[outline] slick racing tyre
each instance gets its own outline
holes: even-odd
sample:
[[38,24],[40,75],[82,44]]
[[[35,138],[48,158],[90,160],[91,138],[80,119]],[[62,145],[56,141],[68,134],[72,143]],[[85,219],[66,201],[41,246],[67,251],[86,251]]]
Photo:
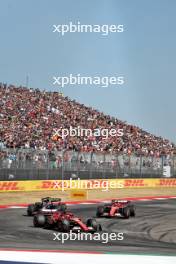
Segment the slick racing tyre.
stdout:
[[96,220],[94,219],[88,219],[87,222],[87,227],[92,227],[93,228],[93,232],[96,232],[98,229],[98,225]]
[[45,224],[45,216],[43,215],[35,215],[33,221],[34,228],[35,227],[43,227]]
[[97,208],[96,217],[101,217],[103,215],[104,211],[104,207],[102,206],[100,206]]
[[130,215],[131,217],[135,217],[136,215],[136,211],[134,206],[131,206],[130,209]]
[[31,204],[32,205],[28,205],[27,211],[27,215],[30,216],[32,216],[35,210],[35,205]]
[[123,210],[123,215],[125,219],[128,219],[130,216],[130,208],[129,207],[125,207]]
[[70,230],[70,223],[67,219],[63,219],[65,220],[58,221],[58,231],[63,232],[69,232]]
[[43,205],[41,202],[36,202],[35,205],[35,211],[37,211],[41,209],[42,209]]

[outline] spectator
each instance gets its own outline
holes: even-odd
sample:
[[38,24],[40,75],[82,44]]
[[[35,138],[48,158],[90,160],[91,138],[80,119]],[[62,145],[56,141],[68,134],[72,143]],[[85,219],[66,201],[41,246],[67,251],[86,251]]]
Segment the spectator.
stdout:
[[[37,89],[28,89],[24,87],[16,87],[12,85],[0,84],[0,90],[1,104],[0,113],[0,152],[5,148],[18,148],[55,151],[69,150],[100,153],[123,153],[129,155],[134,154],[141,154],[147,156],[153,156],[158,157],[162,155],[169,156],[175,151],[175,146],[165,139],[161,137],[157,137],[137,127],[104,114],[92,108],[86,106],[68,98],[57,92],[48,92]],[[69,128],[70,126],[75,127],[80,127],[92,130],[96,128],[103,129],[123,129],[124,135],[121,137],[109,137],[105,140],[102,136],[94,137],[87,136],[81,137],[77,136],[73,137],[68,136],[65,138],[57,137],[53,138],[53,132],[55,128]],[[51,162],[54,167],[59,163],[56,157]],[[36,162],[41,163],[40,156]]]

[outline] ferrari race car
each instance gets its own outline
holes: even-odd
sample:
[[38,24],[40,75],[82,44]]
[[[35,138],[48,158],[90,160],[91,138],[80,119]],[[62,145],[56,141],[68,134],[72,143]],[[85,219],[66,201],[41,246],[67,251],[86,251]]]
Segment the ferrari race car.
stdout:
[[34,227],[41,227],[53,229],[57,229],[60,232],[68,232],[71,230],[74,232],[78,232],[78,231],[94,233],[102,230],[101,225],[97,223],[96,219],[87,219],[86,223],[83,222],[80,218],[76,217],[73,213],[64,211],[66,212],[57,211],[49,215],[39,213],[34,216],[33,221]]
[[28,216],[32,216],[39,212],[47,213],[51,213],[56,211],[58,210],[65,211],[67,208],[66,204],[62,202],[60,198],[56,198],[46,197],[41,199],[41,202],[37,202],[33,204],[29,204],[27,208],[27,214]]
[[129,201],[125,200],[112,200],[111,203],[106,204],[99,206],[98,206],[96,214],[97,217],[115,217],[117,216],[122,217],[127,219],[130,217],[134,217],[136,214],[135,206]]

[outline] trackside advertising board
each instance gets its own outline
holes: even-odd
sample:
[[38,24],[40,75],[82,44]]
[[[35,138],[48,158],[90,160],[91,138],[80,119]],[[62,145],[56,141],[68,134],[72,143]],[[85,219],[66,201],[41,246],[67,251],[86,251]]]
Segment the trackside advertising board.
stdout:
[[135,188],[146,188],[169,187],[176,187],[176,177],[171,179],[112,179],[104,180],[106,179],[82,180],[46,180],[24,181],[0,181],[0,192],[15,191],[32,191],[53,190],[89,190],[94,189],[92,190],[101,189],[112,189]]

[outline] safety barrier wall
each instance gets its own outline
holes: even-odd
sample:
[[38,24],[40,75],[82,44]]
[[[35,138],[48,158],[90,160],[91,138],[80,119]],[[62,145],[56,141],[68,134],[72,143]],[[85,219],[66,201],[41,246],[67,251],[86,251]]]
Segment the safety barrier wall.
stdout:
[[176,178],[169,179],[112,179],[104,180],[106,179],[88,180],[63,180],[65,181],[59,180],[46,180],[24,181],[0,181],[0,192],[26,191],[32,191],[53,190],[57,191],[62,190],[76,190],[80,189],[89,190],[103,189],[105,190],[112,189],[135,188],[147,188],[170,187],[176,187]]

